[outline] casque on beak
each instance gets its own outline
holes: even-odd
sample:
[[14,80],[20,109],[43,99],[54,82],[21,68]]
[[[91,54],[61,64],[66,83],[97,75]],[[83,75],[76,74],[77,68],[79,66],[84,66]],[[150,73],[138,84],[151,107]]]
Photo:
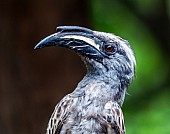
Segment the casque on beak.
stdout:
[[34,48],[35,49],[39,49],[44,47],[55,46],[59,46],[68,48],[73,50],[83,56],[87,56],[89,58],[102,58],[103,56],[103,55],[100,51],[100,40],[93,35],[93,31],[89,29],[81,27],[75,26],[60,26],[58,27],[57,28],[57,33],[55,33],[45,38],[37,44]]

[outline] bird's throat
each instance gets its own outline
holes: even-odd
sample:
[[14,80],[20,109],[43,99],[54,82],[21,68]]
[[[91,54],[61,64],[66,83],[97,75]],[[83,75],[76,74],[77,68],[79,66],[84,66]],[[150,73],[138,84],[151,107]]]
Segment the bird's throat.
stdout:
[[122,105],[123,101],[124,101],[125,93],[126,89],[121,89],[121,85],[120,81],[116,75],[113,75],[115,76],[111,78],[107,75],[109,74],[102,74],[102,75],[96,72],[90,72],[92,73],[87,73],[85,77],[80,81],[77,87],[73,93],[74,95],[81,96],[87,96],[92,99],[95,99],[100,102],[115,101],[119,104]]

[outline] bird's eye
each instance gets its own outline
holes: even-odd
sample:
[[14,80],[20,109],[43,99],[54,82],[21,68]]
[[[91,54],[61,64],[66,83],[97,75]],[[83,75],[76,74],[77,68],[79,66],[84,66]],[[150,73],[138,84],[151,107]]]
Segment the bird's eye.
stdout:
[[116,52],[116,47],[113,45],[108,44],[110,45],[105,45],[104,48],[106,52],[111,54]]

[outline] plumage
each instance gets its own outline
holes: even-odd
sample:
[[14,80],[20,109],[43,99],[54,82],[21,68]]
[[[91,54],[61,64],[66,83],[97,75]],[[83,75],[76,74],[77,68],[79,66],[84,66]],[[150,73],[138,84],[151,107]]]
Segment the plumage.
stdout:
[[136,63],[134,55],[129,43],[125,40],[119,37],[109,33],[95,31],[85,28],[74,26],[61,26],[57,28],[58,32],[45,38],[39,43],[35,47],[35,49],[44,47],[53,46],[59,46],[66,47],[73,50],[80,55],[87,68],[87,73],[84,77],[79,83],[76,88],[73,92],[67,95],[57,104],[53,113],[49,121],[47,130],[47,134],[125,134],[126,132],[125,128],[124,121],[123,113],[121,109],[125,96],[126,91],[134,76]]

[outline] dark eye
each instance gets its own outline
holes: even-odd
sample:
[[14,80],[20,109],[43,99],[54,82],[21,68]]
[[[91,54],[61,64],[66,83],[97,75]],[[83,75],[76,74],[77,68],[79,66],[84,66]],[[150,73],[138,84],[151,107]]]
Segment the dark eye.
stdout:
[[109,45],[105,45],[104,48],[107,53],[115,53],[116,51],[116,47],[114,45],[110,45],[109,43]]

